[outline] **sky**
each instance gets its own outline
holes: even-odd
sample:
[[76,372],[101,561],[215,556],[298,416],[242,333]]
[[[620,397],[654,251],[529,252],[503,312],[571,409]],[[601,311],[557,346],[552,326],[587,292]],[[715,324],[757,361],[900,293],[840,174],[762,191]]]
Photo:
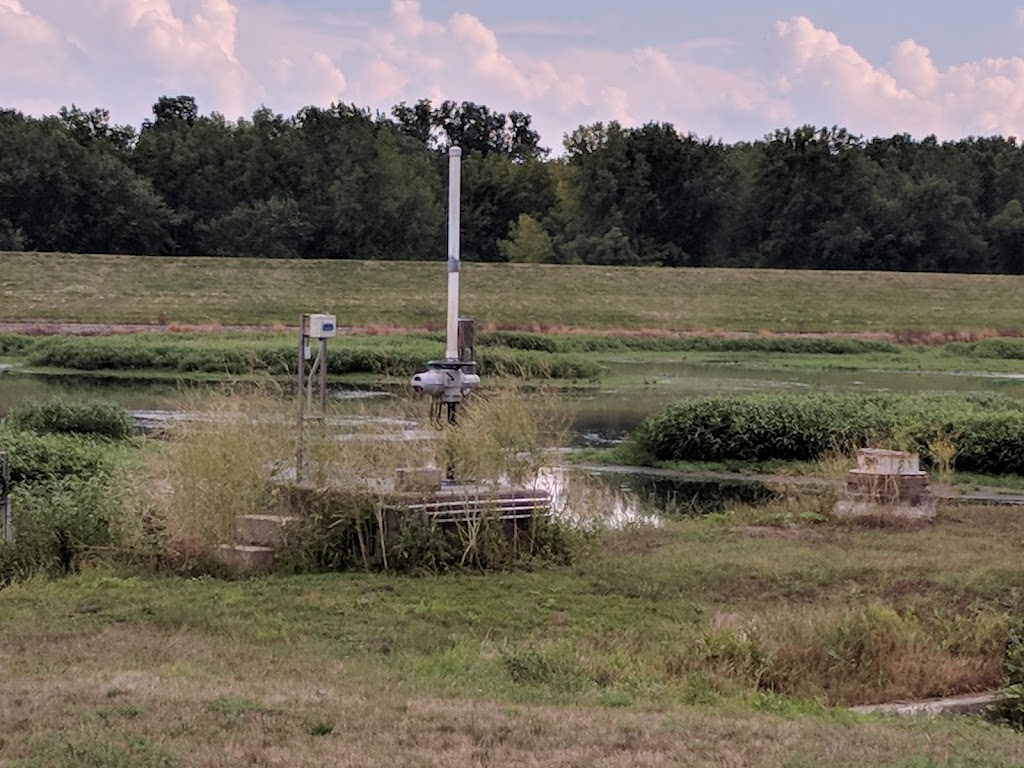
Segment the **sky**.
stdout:
[[681,132],[731,141],[753,141],[776,129],[806,124],[842,126],[867,137],[905,133],[949,139],[982,135],[1024,136],[1024,4],[1019,0],[859,0],[317,0],[0,0],[0,107],[35,115],[54,114],[64,105],[108,108],[115,123],[140,125],[160,95],[193,95],[204,113],[218,111],[234,121],[263,106],[290,116],[304,106],[344,102],[386,111],[397,102],[471,100],[501,112],[517,110],[531,115],[544,145],[559,153],[564,135],[581,125],[615,120],[630,126],[655,121],[672,123]]

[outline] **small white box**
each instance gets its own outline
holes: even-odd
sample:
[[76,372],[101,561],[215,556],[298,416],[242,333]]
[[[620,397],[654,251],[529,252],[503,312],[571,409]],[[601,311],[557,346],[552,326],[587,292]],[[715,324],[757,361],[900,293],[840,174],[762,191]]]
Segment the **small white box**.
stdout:
[[311,314],[309,318],[308,336],[311,338],[320,339],[334,338],[337,334],[336,323],[336,318],[334,315],[322,314]]

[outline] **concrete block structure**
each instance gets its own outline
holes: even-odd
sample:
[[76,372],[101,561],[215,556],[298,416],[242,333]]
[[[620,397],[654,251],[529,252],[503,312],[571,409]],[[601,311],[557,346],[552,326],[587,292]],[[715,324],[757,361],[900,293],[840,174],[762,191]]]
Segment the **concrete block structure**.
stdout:
[[921,470],[918,455],[904,452],[878,449],[864,449],[858,452],[858,466],[847,475],[844,493],[835,505],[834,514],[839,518],[876,517],[889,518],[896,520],[932,520],[936,515],[936,500],[930,489],[929,475]]

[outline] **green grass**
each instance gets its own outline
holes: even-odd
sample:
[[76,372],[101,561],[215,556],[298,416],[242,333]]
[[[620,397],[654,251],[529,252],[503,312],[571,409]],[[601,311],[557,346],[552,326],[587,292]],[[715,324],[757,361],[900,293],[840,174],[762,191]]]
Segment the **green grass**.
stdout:
[[532,762],[537,765],[717,765],[726,751],[737,765],[1015,765],[1024,762],[1024,744],[1015,733],[974,722],[902,722],[855,717],[826,705],[984,689],[996,685],[1006,629],[1015,619],[1024,589],[1018,558],[1023,541],[1014,511],[982,508],[945,513],[938,525],[918,530],[881,530],[823,524],[774,539],[750,534],[767,510],[605,534],[573,566],[490,575],[455,574],[430,579],[364,575],[278,576],[235,582],[143,576],[100,567],[60,581],[34,580],[0,591],[0,655],[6,672],[0,694],[0,758],[8,765],[186,766],[262,764],[286,755],[289,764],[331,765],[356,752],[362,765]]
[[[740,364],[748,368],[770,370],[849,370],[915,372],[981,371],[1011,373],[1024,372],[1024,340],[1006,339],[996,344],[900,345],[874,340],[817,338],[605,337],[498,332],[481,334],[478,355],[481,374],[582,383],[600,381],[611,387],[651,386],[651,376],[662,391],[672,389],[674,377],[625,369],[622,364],[651,365],[685,363],[716,365]],[[294,340],[288,334],[158,333],[84,337],[58,336],[0,335],[0,360],[14,361],[31,370],[50,373],[77,372],[198,379],[287,373],[295,368]],[[420,332],[380,336],[342,336],[329,343],[329,368],[332,376],[371,383],[390,378],[403,378],[423,368],[426,361],[444,355],[441,334]]]
[[[295,340],[285,334],[182,334],[172,333],[101,336],[0,336],[0,354],[37,370],[97,372],[130,371],[139,373],[170,372],[183,374],[233,376],[252,374],[287,375],[296,368]],[[378,377],[405,377],[423,369],[428,361],[444,356],[443,341],[425,334],[405,334],[396,336],[344,336],[333,340],[328,349],[328,368],[333,376],[372,374]],[[482,349],[478,356],[479,370],[483,375],[512,376],[546,379],[596,379],[603,371],[598,362],[577,354],[516,349],[501,346]]]
[[[463,269],[463,311],[488,324],[518,328],[566,326],[601,329],[689,329],[712,328],[753,331],[891,331],[903,329],[1020,329],[1019,297],[1024,286],[1023,277],[846,272],[631,268],[585,266],[473,264]],[[444,322],[445,266],[435,263],[131,257],[2,253],[0,257],[0,321],[159,322],[245,324],[295,323],[301,312],[325,308],[337,314],[340,324],[440,328]],[[58,279],[40,279],[40,275],[56,275]]]

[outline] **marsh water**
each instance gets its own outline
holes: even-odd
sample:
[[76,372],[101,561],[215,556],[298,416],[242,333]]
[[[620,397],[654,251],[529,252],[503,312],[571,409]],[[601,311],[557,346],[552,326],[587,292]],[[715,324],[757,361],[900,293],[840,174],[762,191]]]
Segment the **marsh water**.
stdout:
[[[620,388],[598,386],[565,390],[558,401],[571,426],[572,438],[575,445],[600,445],[620,440],[646,417],[684,396],[717,393],[796,392],[997,393],[1024,400],[1024,375],[977,372],[933,372],[846,370],[784,370],[738,364],[665,362],[615,362],[610,367],[609,380],[632,382]],[[77,400],[99,400],[117,403],[132,411],[176,411],[188,392],[208,385],[192,382],[124,377],[22,374],[14,370],[0,371],[0,417],[21,401],[59,396]],[[372,388],[341,385],[332,388],[333,400],[351,402],[353,410],[366,409],[367,399],[385,401],[401,393],[398,388]]]
[[[677,362],[620,362],[612,364],[609,380],[633,382],[628,386],[567,389],[557,401],[570,427],[570,440],[576,447],[608,445],[621,440],[646,417],[682,397],[699,394],[780,391],[796,392],[997,393],[1024,400],[1024,375],[977,372],[927,372],[816,370],[782,370],[744,365]],[[688,480],[629,473],[612,474],[602,473],[596,486],[609,496],[604,501],[619,522],[654,518],[660,514],[689,514],[720,510],[729,502],[757,503],[771,498],[770,492],[758,483],[714,480]],[[140,415],[173,417],[190,391],[209,385],[195,383],[120,377],[35,375],[0,370],[0,416],[22,401],[60,396],[68,399],[113,401]],[[350,406],[353,413],[385,412],[388,401],[400,394],[399,388],[333,387],[332,397],[342,410]],[[562,486],[556,476],[552,483],[557,493]]]

